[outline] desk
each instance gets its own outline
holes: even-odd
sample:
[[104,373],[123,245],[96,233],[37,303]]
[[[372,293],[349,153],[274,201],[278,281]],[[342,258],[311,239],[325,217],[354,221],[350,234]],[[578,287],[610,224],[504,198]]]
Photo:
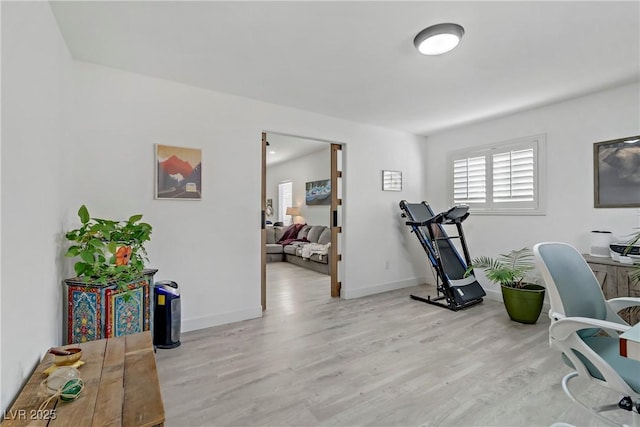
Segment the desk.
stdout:
[[53,356],[47,352],[9,411],[5,412],[2,426],[107,426],[163,426],[165,416],[152,341],[151,332],[146,332],[113,338],[97,340],[69,346],[82,348],[84,365],[79,368],[80,374],[85,386],[77,400],[68,403],[52,401],[44,411],[38,412],[39,405],[46,399],[38,394],[41,381],[47,376],[42,372],[53,364]]
[[[625,264],[615,261],[610,258],[595,257],[590,255],[583,255],[583,256],[594,273],[600,284],[606,299],[629,296],[632,297],[640,297],[640,280],[632,280],[631,277],[634,267],[633,265]],[[640,307],[624,308],[619,314],[628,324],[633,325],[640,322]]]
[[620,335],[620,353],[622,356],[626,357],[640,361],[640,323],[638,323],[629,330]]

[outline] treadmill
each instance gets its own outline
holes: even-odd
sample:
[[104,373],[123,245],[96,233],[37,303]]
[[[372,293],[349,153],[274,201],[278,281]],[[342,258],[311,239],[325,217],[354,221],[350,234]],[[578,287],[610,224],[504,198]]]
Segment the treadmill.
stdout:
[[[480,303],[486,295],[485,291],[477,281],[471,269],[467,275],[467,267],[471,262],[462,226],[462,222],[468,218],[469,214],[467,205],[456,205],[445,211],[435,215],[427,202],[412,203],[402,200],[400,206],[402,217],[407,218],[406,224],[411,228],[428,256],[431,266],[435,271],[437,294],[435,298],[411,295],[412,299],[446,308],[455,311]],[[445,230],[445,225],[455,225],[458,234],[450,237]],[[464,255],[463,259],[451,240],[459,239]]]

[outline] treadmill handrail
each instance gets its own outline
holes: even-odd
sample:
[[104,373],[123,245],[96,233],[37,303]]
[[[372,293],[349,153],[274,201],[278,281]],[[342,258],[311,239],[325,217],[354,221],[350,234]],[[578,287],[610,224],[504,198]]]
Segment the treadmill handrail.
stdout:
[[405,223],[406,225],[415,226],[426,226],[434,222],[430,220],[420,222],[414,221],[408,221]]
[[[461,205],[455,205],[453,206],[445,212],[442,213],[446,219],[449,224],[461,223],[469,217],[469,205],[459,204]],[[456,216],[452,216],[453,213]]]
[[423,221],[408,221],[407,220],[406,225],[415,226],[427,226],[431,224],[439,224],[443,222],[442,218],[444,218],[443,213],[438,213],[440,214],[435,215],[428,219]]

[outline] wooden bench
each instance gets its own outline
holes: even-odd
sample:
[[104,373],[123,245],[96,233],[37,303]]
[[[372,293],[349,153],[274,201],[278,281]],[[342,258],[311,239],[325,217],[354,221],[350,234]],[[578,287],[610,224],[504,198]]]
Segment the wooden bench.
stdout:
[[46,377],[43,371],[53,365],[53,355],[47,353],[36,369],[10,409],[4,413],[3,426],[148,426],[163,426],[165,417],[152,340],[150,331],[142,333],[70,345],[65,347],[81,347],[83,353],[82,360],[86,363],[78,368],[85,387],[77,400],[67,403],[54,400],[44,410],[38,411],[39,406],[47,399],[38,393],[41,383]]

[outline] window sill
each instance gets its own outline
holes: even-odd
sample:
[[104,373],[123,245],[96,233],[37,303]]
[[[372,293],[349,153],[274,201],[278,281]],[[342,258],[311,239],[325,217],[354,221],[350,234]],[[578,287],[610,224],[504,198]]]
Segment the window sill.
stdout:
[[470,208],[468,212],[472,215],[493,216],[546,216],[546,210],[490,210],[481,210]]

